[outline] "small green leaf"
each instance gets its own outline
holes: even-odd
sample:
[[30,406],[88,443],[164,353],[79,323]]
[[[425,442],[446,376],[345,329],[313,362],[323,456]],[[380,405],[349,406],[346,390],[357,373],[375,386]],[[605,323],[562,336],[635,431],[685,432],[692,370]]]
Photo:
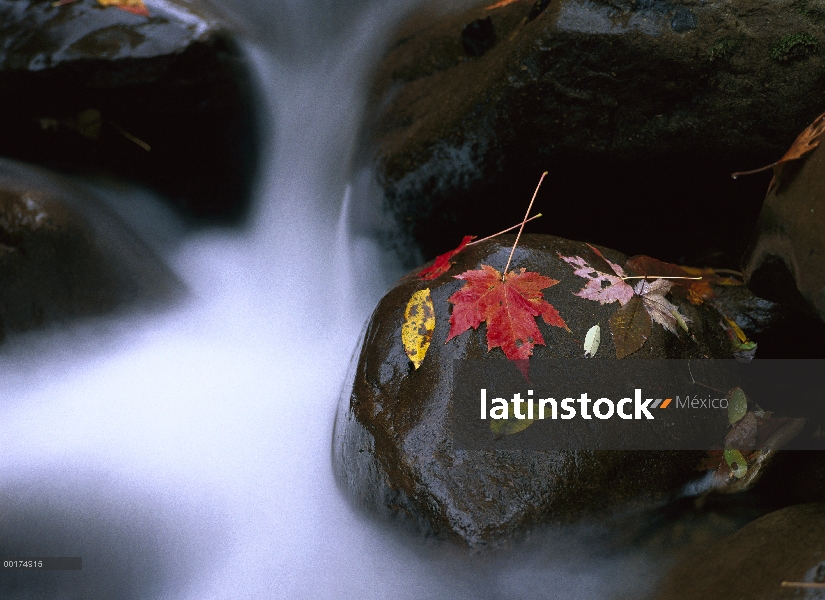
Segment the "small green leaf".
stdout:
[[747,412],[747,398],[744,392],[738,386],[729,392],[729,400],[728,409],[729,423],[735,423],[744,417]]
[[[534,423],[535,419],[518,419],[515,415],[513,402],[508,402],[508,419],[494,419],[490,421],[490,429],[496,437],[515,434],[521,432]],[[521,404],[521,413],[526,416],[527,412],[527,401]]]
[[674,318],[680,327],[687,333],[689,333],[688,325],[683,316],[675,309],[670,309],[670,313]]
[[732,448],[725,448],[724,453],[725,459],[733,474],[737,479],[741,479],[747,472],[747,463],[740,451]]
[[597,353],[600,343],[600,327],[597,323],[589,329],[586,335],[584,343],[584,349],[585,357],[593,357]]

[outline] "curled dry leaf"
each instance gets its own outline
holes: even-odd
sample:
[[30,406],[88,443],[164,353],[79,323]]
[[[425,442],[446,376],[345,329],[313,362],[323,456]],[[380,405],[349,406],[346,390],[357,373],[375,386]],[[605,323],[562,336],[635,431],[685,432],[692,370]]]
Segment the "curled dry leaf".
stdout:
[[774,175],[769,185],[768,192],[770,192],[779,181],[782,171],[783,166],[787,163],[791,161],[800,159],[814,149],[820,144],[823,132],[825,134],[825,112],[816,118],[796,139],[790,148],[780,160],[761,168],[749,171],[733,173],[732,176],[735,179],[743,175],[748,175],[758,173],[769,169],[773,169]]
[[698,306],[715,297],[712,285],[733,286],[741,286],[745,284],[741,278],[741,273],[725,270],[726,273],[736,273],[740,278],[730,276],[721,271],[710,268],[700,268],[685,266],[679,267],[690,276],[701,277],[700,280],[691,281],[688,290],[687,298],[691,304]]
[[423,269],[418,273],[418,277],[423,280],[433,280],[449,270],[453,264],[450,259],[465,248],[468,243],[473,240],[475,236],[465,236],[462,240],[458,247],[441,255],[437,256],[433,264]]
[[402,340],[405,352],[414,365],[415,369],[419,368],[423,361],[429,347],[435,326],[435,313],[429,288],[415,292],[411,297],[405,309],[405,320],[402,326]]
[[597,323],[589,329],[585,337],[584,346],[584,353],[585,357],[593,357],[597,353],[600,343],[600,327]]
[[447,300],[454,305],[450,320],[451,326],[447,342],[471,328],[475,329],[484,321],[487,325],[488,351],[499,346],[508,359],[515,361],[530,359],[535,344],[544,345],[544,340],[534,318],[541,316],[546,324],[567,329],[567,325],[554,307],[545,301],[541,290],[556,285],[558,281],[524,269],[508,272],[503,278],[500,272],[488,265],[481,265],[480,269],[467,271],[454,277],[466,281],[465,285]]

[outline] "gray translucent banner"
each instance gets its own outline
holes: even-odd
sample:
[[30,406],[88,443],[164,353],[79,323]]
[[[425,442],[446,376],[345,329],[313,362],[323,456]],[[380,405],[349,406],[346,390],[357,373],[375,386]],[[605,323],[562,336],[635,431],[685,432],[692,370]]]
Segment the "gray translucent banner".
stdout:
[[783,426],[785,417],[821,418],[825,401],[825,360],[767,360],[742,363],[732,360],[606,360],[584,359],[530,360],[529,379],[510,360],[454,360],[449,428],[456,448],[468,450],[704,450],[723,447],[733,427],[730,420],[742,417],[731,413],[731,390],[738,387],[747,395],[751,443],[757,444]]

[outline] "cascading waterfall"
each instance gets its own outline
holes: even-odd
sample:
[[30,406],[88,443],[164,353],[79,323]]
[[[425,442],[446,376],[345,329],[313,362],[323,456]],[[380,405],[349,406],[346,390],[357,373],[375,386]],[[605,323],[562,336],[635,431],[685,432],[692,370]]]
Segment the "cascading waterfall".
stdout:
[[74,327],[33,333],[10,340],[0,350],[4,381],[0,395],[0,538],[3,552],[19,555],[83,556],[83,572],[13,575],[0,573],[0,598],[231,600],[235,598],[605,598],[647,574],[643,556],[596,556],[569,531],[505,558],[467,556],[459,550],[423,543],[360,515],[335,487],[328,450],[335,405],[361,326],[383,290],[399,273],[369,234],[368,199],[351,186],[353,146],[362,113],[366,78],[389,30],[411,5],[243,5],[239,0],[233,8],[255,26],[247,53],[259,73],[264,119],[271,127],[251,227],[189,232],[159,202],[138,191],[120,197],[101,187],[94,191],[125,214],[141,214],[134,227],[145,234],[191,291],[181,304],[155,313],[88,321]]

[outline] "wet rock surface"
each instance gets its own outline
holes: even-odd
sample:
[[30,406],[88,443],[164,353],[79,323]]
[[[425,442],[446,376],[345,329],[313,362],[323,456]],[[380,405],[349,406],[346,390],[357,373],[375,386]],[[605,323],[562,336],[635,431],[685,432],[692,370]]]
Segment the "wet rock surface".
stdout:
[[1,0],[0,5],[0,154],[71,171],[109,173],[150,185],[169,196],[195,216],[232,216],[244,210],[255,158],[250,81],[230,26],[200,1],[174,0],[148,4],[151,16],[146,17],[84,1],[54,7],[49,0]]
[[[695,468],[704,453],[667,451],[465,451],[456,449],[447,431],[452,361],[457,358],[503,360],[499,349],[487,353],[486,326],[465,333],[445,344],[449,326],[450,305],[446,299],[464,284],[451,276],[486,263],[502,271],[515,236],[502,236],[496,240],[469,247],[454,257],[455,263],[450,272],[433,281],[422,281],[413,275],[403,279],[381,300],[367,329],[350,392],[347,388],[339,406],[333,438],[333,463],[340,483],[357,501],[380,513],[406,516],[421,529],[477,548],[512,540],[535,524],[566,520],[579,515],[664,500],[698,475]],[[599,355],[611,359],[616,353],[607,322],[617,307],[572,296],[585,284],[556,253],[595,259],[593,252],[586,244],[543,235],[525,235],[516,251],[513,264],[560,281],[545,291],[545,298],[558,309],[571,331],[538,323],[546,345],[535,347],[534,358],[581,357],[585,333],[595,323],[601,323],[603,334]],[[691,330],[697,341],[670,333],[656,324],[644,347],[624,359],[730,357],[729,343],[712,308],[676,302],[692,321]],[[414,370],[400,339],[405,307],[414,291],[430,287],[437,319],[431,345],[420,369]],[[606,257],[623,265],[625,256],[605,249]]]
[[821,598],[822,589],[806,589],[802,587],[782,587],[782,581],[812,584],[825,583],[825,504],[817,503],[792,506],[764,516],[750,523],[737,532],[714,544],[704,552],[685,557],[673,568],[655,597],[659,600],[677,599],[681,600],[748,599]]
[[[746,165],[764,165],[782,155],[798,132],[822,111],[822,12],[818,5],[780,2],[635,2],[596,0],[561,0],[548,3],[517,2],[493,11],[480,7],[457,15],[417,15],[402,28],[378,70],[372,97],[378,114],[365,144],[378,163],[385,204],[430,257],[446,250],[458,224],[461,233],[489,234],[508,221],[518,222],[523,208],[516,198],[528,199],[539,174],[547,168],[551,175],[537,202],[540,211],[552,206],[554,218],[536,222],[533,230],[593,241],[679,263],[737,267],[759,211],[754,198],[763,195],[768,176],[732,181],[728,175]],[[462,28],[479,19],[491,18],[496,43],[479,57],[462,46]]]
[[5,334],[23,331],[49,323],[74,320],[79,317],[106,313],[139,301],[145,305],[173,299],[183,291],[182,286],[171,272],[120,222],[79,188],[43,171],[4,160],[0,162],[0,321]]
[[820,146],[807,156],[784,166],[777,185],[770,189],[764,201],[755,238],[748,256],[745,272],[749,287],[764,297],[793,306],[803,306],[825,320],[825,229],[825,149]]

